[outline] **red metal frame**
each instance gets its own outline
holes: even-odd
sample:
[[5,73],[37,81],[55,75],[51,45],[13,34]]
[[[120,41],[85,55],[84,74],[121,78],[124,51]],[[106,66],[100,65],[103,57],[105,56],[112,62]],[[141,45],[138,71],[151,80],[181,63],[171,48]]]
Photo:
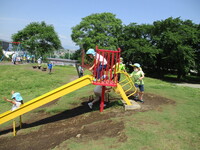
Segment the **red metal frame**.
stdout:
[[[119,49],[115,51],[111,50],[98,49],[97,45],[96,47],[96,54],[95,58],[94,63],[98,62],[97,65],[94,66],[93,75],[95,78],[93,82],[94,85],[101,85],[102,87],[102,92],[100,106],[100,112],[102,112],[104,108],[104,100],[105,96],[106,86],[110,86],[115,87],[117,86],[118,79],[117,73],[117,69],[115,68],[119,67],[120,58],[120,54],[121,50],[118,48]],[[103,66],[107,61],[107,63],[106,68],[102,67],[104,68],[100,71],[100,78],[98,79],[97,77],[99,73],[98,71],[99,71],[98,69]],[[103,57],[103,61],[101,63],[100,60],[101,55]],[[99,56],[97,59],[97,54],[99,54]],[[115,65],[118,64],[118,66]],[[114,68],[112,67],[115,66]]]
[[[95,80],[93,82],[94,85],[108,86],[112,86],[113,87],[117,86],[117,82],[118,82],[116,73],[117,75],[116,69],[118,66],[116,66],[117,63],[119,66],[120,59],[120,54],[121,50],[118,48],[119,49],[115,51],[111,50],[98,49],[97,45],[96,48],[96,57],[94,61],[95,64],[95,61],[99,62],[98,64],[94,66],[93,75],[95,78]],[[99,73],[98,69],[104,65],[107,60],[107,63],[106,68],[102,69],[100,72],[100,78],[97,78],[97,77]],[[102,56],[104,58],[102,62],[100,62],[100,57]],[[97,59],[97,54],[101,55]],[[113,69],[114,64],[115,66]]]
[[20,44],[22,43],[20,42],[10,42],[8,43]]
[[104,104],[105,98],[104,100],[105,96],[105,92],[106,88],[104,85],[102,88],[102,92],[100,106],[100,112],[102,112],[104,108]]
[[[86,56],[85,53],[84,49],[82,49],[82,61],[81,66],[85,68],[88,68],[95,63],[98,62],[94,67],[93,71],[93,75],[94,79],[92,83],[94,85],[101,85],[102,87],[102,92],[100,106],[100,112],[102,112],[104,108],[104,100],[105,96],[106,86],[109,86],[116,87],[118,82],[117,69],[118,67],[119,69],[120,57],[121,50],[119,47],[116,51],[112,50],[98,49],[98,46],[96,46],[96,55],[94,61],[94,63],[92,64],[87,63],[84,61]],[[99,75],[99,71],[97,71],[106,61],[107,63],[106,68],[102,69]],[[102,56],[104,58],[102,62],[100,62],[100,57]],[[97,76],[100,75],[100,77],[98,80]],[[97,59],[97,55],[101,56],[99,57]]]

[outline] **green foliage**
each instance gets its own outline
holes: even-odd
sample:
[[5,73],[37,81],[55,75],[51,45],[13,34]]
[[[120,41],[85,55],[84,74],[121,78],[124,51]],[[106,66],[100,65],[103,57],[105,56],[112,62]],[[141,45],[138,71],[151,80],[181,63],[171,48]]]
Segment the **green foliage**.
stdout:
[[134,62],[138,62],[147,67],[155,66],[156,62],[156,57],[161,51],[161,49],[159,49],[154,45],[152,44],[151,37],[151,33],[153,26],[144,24],[142,25],[138,25],[134,23],[132,23],[129,25],[124,27],[124,30],[123,35],[124,41],[122,41],[122,48],[123,52],[122,55],[124,58],[125,62],[134,63]]
[[37,22],[33,22],[28,25],[22,30],[17,33],[12,35],[12,40],[15,41],[22,42],[23,47],[28,50],[31,54],[36,54],[34,55],[42,56],[46,53],[49,53],[61,47],[61,43],[56,32],[55,31],[53,26],[51,25],[47,25],[44,21],[40,23]]
[[[84,49],[93,48],[97,45],[102,48],[109,49],[116,49],[116,47],[120,47],[122,50],[122,56],[126,64],[137,62],[141,64],[145,71],[152,72],[156,71],[159,76],[167,73],[172,72],[176,73],[178,79],[184,78],[191,70],[196,70],[200,75],[200,25],[195,24],[190,20],[186,20],[184,21],[179,18],[173,18],[171,17],[164,20],[159,21],[155,21],[152,25],[148,24],[144,24],[138,25],[135,23],[131,23],[126,26],[122,26],[121,20],[115,18],[115,15],[111,13],[101,13],[99,14],[93,14],[82,19],[79,25],[72,28],[72,40],[78,45]],[[80,49],[74,57],[80,57]]]
[[[3,51],[1,50],[3,50],[1,44],[0,46],[0,60],[3,55]],[[1,40],[0,42],[1,43]]]
[[174,18],[170,17],[170,18],[160,21],[156,21],[151,25],[141,24],[143,25],[137,25],[136,23],[132,23],[124,27],[123,34],[123,38],[120,44],[123,51],[122,55],[125,59],[124,60],[129,63],[139,62],[146,70],[150,70],[157,71],[157,74],[168,73],[166,72],[172,71],[176,72],[179,79],[186,76],[188,72],[192,69],[198,70],[199,63],[200,57],[200,50],[199,52],[200,46],[199,44],[200,40],[200,34],[199,25],[194,24],[189,20],[183,21],[179,18]]
[[112,49],[117,49],[115,48],[119,47],[119,42],[118,40],[121,35],[122,27],[122,21],[119,19],[115,18],[115,15],[111,13],[99,13],[101,14],[96,13],[98,14],[93,14],[82,19],[82,20],[79,24],[74,27],[72,27],[72,36],[71,34],[72,39],[76,44],[81,46],[86,50],[90,48],[95,48],[96,44],[97,45],[101,48]]
[[32,65],[0,65],[1,75],[1,82],[0,86],[1,92],[1,98],[0,105],[2,101],[4,104],[2,108],[1,106],[0,113],[10,109],[11,107],[10,103],[5,103],[2,99],[3,95],[9,98],[11,97],[10,92],[13,90],[20,92],[23,98],[24,98],[24,102],[26,102],[41,95],[54,89],[66,83],[67,82],[69,82],[69,78],[66,77],[66,72],[68,72],[68,75],[77,73],[76,72],[76,70],[72,67],[63,67],[55,66],[51,75],[48,74],[48,72],[44,72],[38,69],[34,69],[33,70]]
[[197,49],[198,45],[200,41],[198,38],[198,30],[196,27],[196,25],[189,20],[183,21],[179,18],[172,19],[171,17],[163,21],[158,21],[154,22],[154,29],[152,34],[153,38],[153,42],[155,43],[157,47],[163,50],[163,52],[159,55],[158,59],[160,64],[159,63],[158,69],[162,69],[166,70],[173,69],[177,71],[178,78],[184,77],[190,70],[195,68],[195,60],[196,58],[195,53]]

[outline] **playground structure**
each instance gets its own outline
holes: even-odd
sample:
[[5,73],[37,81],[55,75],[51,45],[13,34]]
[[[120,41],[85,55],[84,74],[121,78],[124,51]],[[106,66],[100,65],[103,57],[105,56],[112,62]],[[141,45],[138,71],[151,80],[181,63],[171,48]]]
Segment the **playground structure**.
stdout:
[[[17,57],[21,55],[23,55],[21,44],[20,42],[9,42],[7,48],[3,46],[2,45],[3,49],[2,51],[3,53],[3,57],[2,55],[1,62],[3,59],[5,55],[6,58],[10,58],[10,56],[12,56],[15,52]],[[7,49],[4,49],[5,48]]]
[[[20,116],[20,128],[21,126],[21,115],[22,115],[50,102],[70,93],[83,87],[90,84],[97,85],[101,85],[102,87],[102,97],[100,105],[100,112],[102,112],[104,107],[104,102],[105,86],[112,86],[115,91],[115,92],[121,96],[125,104],[125,108],[130,109],[139,109],[140,105],[135,102],[135,103],[131,102],[128,98],[136,92],[136,89],[131,79],[127,73],[123,72],[117,72],[116,68],[118,67],[116,65],[114,69],[113,67],[118,61],[119,63],[120,53],[120,49],[116,50],[118,51],[106,50],[98,49],[98,47],[96,47],[96,52],[102,55],[107,61],[107,67],[100,72],[102,78],[98,80],[96,80],[97,71],[96,71],[99,66],[100,68],[100,64],[97,64],[94,69],[92,75],[86,75],[49,92],[31,100],[23,104],[17,109],[13,111],[8,111],[4,113],[0,114],[0,124],[2,124],[19,116]],[[125,76],[123,80],[119,83],[118,82],[117,77],[117,73],[121,73]],[[15,126],[15,122],[13,119],[13,132],[14,136],[16,135]],[[127,95],[130,91],[131,91],[131,94]]]

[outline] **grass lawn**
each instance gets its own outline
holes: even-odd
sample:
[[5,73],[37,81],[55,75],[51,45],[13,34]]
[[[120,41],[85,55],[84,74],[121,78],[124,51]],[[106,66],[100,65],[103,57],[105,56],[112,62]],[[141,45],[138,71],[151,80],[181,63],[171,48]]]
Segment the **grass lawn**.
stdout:
[[[103,137],[97,140],[93,139],[86,142],[77,142],[77,140],[73,138],[64,142],[54,149],[56,150],[67,148],[78,150],[100,150],[104,149],[127,150],[196,150],[200,149],[200,89],[185,87],[180,87],[168,82],[163,81],[146,77],[145,80],[145,91],[149,93],[153,93],[173,100],[177,103],[174,105],[163,105],[161,111],[155,110],[133,113],[132,115],[128,115],[124,117],[117,117],[113,119],[116,121],[123,121],[125,126],[124,132],[128,139],[123,142],[119,142],[117,138],[113,137]],[[0,113],[3,113],[11,108],[11,104],[2,99],[3,95],[9,98],[11,97],[10,91],[13,90],[20,92],[25,102],[26,102],[36,97],[41,95],[75,79],[77,75],[75,67],[54,67],[51,76],[47,72],[43,72],[37,69],[36,70],[32,69],[31,65],[0,65],[1,75],[0,90]],[[38,112],[43,111],[52,114],[56,114],[72,107],[80,102],[76,100],[92,94],[93,85],[91,85],[80,89],[61,98],[57,105],[53,105],[49,107],[39,108],[32,112]],[[9,122],[0,126],[4,127],[11,123]],[[105,113],[109,112],[111,109],[106,109]],[[25,115],[25,120],[29,116]],[[121,107],[115,109],[121,109]]]
[[[174,105],[163,106],[162,111],[158,111],[154,110],[145,112],[139,112],[130,116],[123,118],[123,120],[125,123],[125,132],[128,137],[127,141],[123,143],[119,143],[117,139],[110,139],[106,138],[101,140],[92,140],[88,143],[78,144],[72,141],[69,148],[80,150],[80,149],[89,150],[95,150],[108,149],[127,150],[190,150],[199,150],[200,148],[200,97],[200,89],[191,88],[187,87],[179,87],[173,84],[150,78],[145,77],[145,83],[146,92],[156,93],[158,95],[172,99],[177,103]],[[120,117],[117,119],[121,119]]]

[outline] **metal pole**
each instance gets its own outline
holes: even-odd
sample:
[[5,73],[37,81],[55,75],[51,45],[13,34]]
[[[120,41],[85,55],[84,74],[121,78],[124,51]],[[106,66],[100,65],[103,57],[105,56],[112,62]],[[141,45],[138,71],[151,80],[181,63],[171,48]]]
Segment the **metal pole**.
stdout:
[[22,128],[22,116],[20,114],[20,128]]
[[14,119],[13,122],[13,135],[16,136],[16,123]]
[[104,98],[105,94],[105,91],[106,87],[104,86],[102,86],[102,93],[100,105],[100,112],[102,112],[104,108],[104,100],[105,96]]
[[80,73],[78,67],[79,67],[77,63],[75,64],[78,75],[79,79],[80,77]]
[[70,50],[68,50],[68,59],[70,59]]

